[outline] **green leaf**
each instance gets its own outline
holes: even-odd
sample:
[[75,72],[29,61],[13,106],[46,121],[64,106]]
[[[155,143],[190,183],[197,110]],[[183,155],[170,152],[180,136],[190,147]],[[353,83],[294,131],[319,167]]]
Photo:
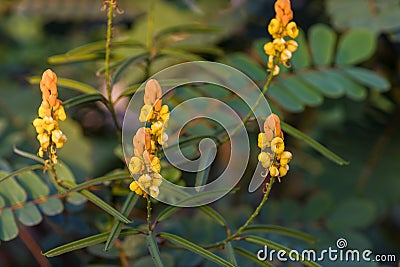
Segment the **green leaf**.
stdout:
[[5,176],[0,179],[0,183],[7,179],[12,177],[26,172],[30,172],[30,171],[38,169],[42,169],[44,168],[43,165],[34,165],[30,166],[24,167],[13,172]]
[[0,196],[0,209],[2,209],[6,204],[4,198]]
[[227,227],[227,223],[223,216],[214,209],[208,206],[200,206],[200,210],[211,218],[213,219],[219,224],[224,227]]
[[386,91],[390,89],[390,85],[388,81],[376,73],[370,70],[364,68],[358,67],[346,67],[348,68],[343,68],[343,71],[349,75],[354,79],[364,85],[381,91]]
[[50,197],[44,202],[38,204],[39,207],[44,214],[48,216],[53,216],[59,214],[63,211],[64,207],[62,201],[59,199],[55,197]]
[[13,239],[18,236],[18,228],[14,218],[12,210],[7,208],[0,211],[0,239],[4,241],[8,241]]
[[332,61],[334,53],[336,40],[336,33],[332,29],[332,28],[326,25],[322,24],[316,24],[310,27],[308,34],[309,34],[309,40],[310,48],[314,63],[318,66],[324,66],[329,65]]
[[58,64],[73,63],[80,62],[93,61],[99,59],[103,59],[104,57],[103,53],[92,53],[88,54],[82,54],[70,55],[64,54],[52,56],[48,58],[48,62],[51,64]]
[[234,247],[234,249],[237,253],[238,254],[246,258],[256,264],[260,266],[269,267],[276,267],[270,263],[266,261],[263,261],[259,260],[255,254],[255,253],[249,251],[242,248],[236,247]]
[[340,85],[336,83],[336,81],[329,76],[322,72],[318,71],[313,71],[311,72],[303,73],[299,75],[302,79],[313,86],[326,96],[334,98],[338,98],[344,94],[344,90]]
[[309,242],[315,242],[316,240],[314,237],[308,234],[292,229],[280,226],[274,225],[250,225],[243,231],[244,235],[246,233],[274,233],[291,237],[295,238]]
[[200,169],[201,170],[196,173],[195,182],[195,191],[200,192],[202,186],[206,184],[209,175],[211,164],[215,155],[215,154],[214,150],[210,147],[203,151],[199,164],[198,169]]
[[103,176],[96,178],[94,178],[85,182],[79,184],[74,187],[70,188],[67,192],[73,192],[88,188],[88,187],[116,180],[126,179],[130,178],[130,175],[126,173],[118,173],[120,174],[115,174]]
[[225,248],[225,252],[227,256],[228,261],[234,265],[235,266],[237,266],[238,265],[236,259],[234,250],[232,246],[232,244],[231,242],[227,242],[224,247]]
[[[84,83],[69,79],[63,78],[58,78],[57,80],[57,84],[58,86],[74,90],[82,93],[89,94],[98,94],[98,91],[93,87]],[[27,79],[30,84],[40,84],[41,79],[42,78],[38,76],[34,76]]]
[[339,165],[348,165],[349,163],[345,160],[331,151],[315,140],[300,131],[292,126],[282,121],[281,120],[282,129],[286,132],[294,137],[299,139],[303,141],[319,152],[324,156]]
[[296,113],[300,112],[304,110],[304,106],[302,102],[292,95],[286,88],[280,87],[275,84],[272,84],[269,89],[267,93],[277,102],[285,109],[291,112],[295,112]]
[[33,154],[20,150],[14,146],[13,149],[14,153],[15,153],[26,158],[28,158],[36,161],[40,163],[44,164],[44,160],[41,158]]
[[335,63],[339,65],[351,65],[358,64],[368,59],[372,56],[376,49],[377,43],[377,39],[374,33],[367,29],[358,29],[350,30],[343,34],[340,39],[338,44],[338,48],[336,56]]
[[[105,50],[106,42],[104,41],[98,41],[92,43],[86,44],[71,50],[66,53],[67,56],[72,56],[85,54],[89,54],[95,52],[100,52]],[[134,40],[128,40],[124,41],[113,41],[112,44],[113,48],[124,46],[133,47],[143,47],[144,49],[145,45],[144,44],[138,41]]]
[[[121,231],[123,225],[119,220],[115,220],[112,227],[109,235],[106,242],[104,249],[106,251],[110,249],[114,243],[114,242],[119,235]],[[121,212],[124,216],[128,216],[133,208],[137,202],[140,196],[133,192],[131,192],[128,196],[121,210]]]
[[[65,163],[60,161],[60,163],[55,165],[57,175],[60,180],[71,182],[71,183],[75,184],[75,178],[71,170],[70,169]],[[81,194],[76,192],[72,192],[66,199],[68,202],[74,205],[79,205],[83,204],[86,200]]]
[[177,58],[182,59],[186,61],[200,61],[204,60],[203,58],[195,54],[181,50],[170,48],[165,48],[160,50],[159,55],[170,56],[174,58]]
[[298,77],[294,76],[290,76],[290,77],[282,79],[280,79],[277,83],[279,87],[284,87],[304,103],[310,106],[317,106],[323,103],[323,97],[319,91],[312,86],[308,84],[307,84]]
[[[102,243],[106,241],[109,234],[109,232],[104,232],[106,233],[103,233],[84,238],[67,244],[62,245],[44,253],[43,254],[44,256],[49,257],[53,257],[73,251],[97,244],[98,244]],[[125,229],[121,231],[120,237],[123,237],[131,235],[135,235],[140,233],[138,230],[134,229]]]
[[[288,254],[293,250],[284,246],[269,240],[260,237],[254,236],[247,236],[243,238],[246,241],[263,247],[266,246],[270,249],[276,250],[276,251],[280,250],[285,251],[287,255]],[[312,267],[321,267],[320,265],[312,261],[305,259],[301,259],[300,257],[300,262],[307,266]]]
[[192,53],[199,54],[208,54],[212,55],[221,56],[224,52],[225,51],[216,46],[204,45],[206,46],[202,45],[197,46],[195,45],[180,45],[178,46],[168,47],[176,50],[180,50]]
[[158,247],[157,242],[152,231],[149,231],[149,235],[146,238],[148,249],[153,260],[153,263],[158,267],[162,267],[164,266],[161,259],[160,253]]
[[33,172],[29,171],[30,172],[21,173],[17,176],[17,180],[24,188],[30,195],[33,199],[38,199],[49,195],[50,191],[49,187],[42,181],[40,177]]
[[105,103],[106,101],[103,95],[97,93],[95,94],[89,94],[79,95],[75,97],[69,99],[63,102],[64,107],[67,108],[71,107],[85,103],[88,103],[98,101]]
[[172,35],[172,34],[187,33],[193,34],[194,33],[210,33],[219,31],[220,29],[219,27],[202,25],[190,24],[188,25],[180,25],[167,28],[160,31],[155,35],[155,39],[156,41],[162,38]]
[[[116,210],[111,206],[95,195],[89,191],[84,189],[79,192],[94,204],[112,216],[125,223],[130,223],[132,222],[123,215]],[[61,181],[61,184],[67,188],[67,189],[71,189],[77,185],[72,182],[68,181]]]
[[33,226],[39,224],[42,220],[43,218],[37,207],[34,204],[30,203],[25,203],[24,206],[19,209],[15,210],[15,213],[19,221],[23,224],[27,226]]
[[345,94],[350,98],[354,100],[360,100],[358,101],[365,99],[367,95],[366,88],[365,88],[359,84],[348,78],[347,75],[342,72],[338,70],[330,70],[325,72],[333,78],[336,82],[338,84],[343,88],[344,88]]
[[174,206],[170,206],[166,208],[159,213],[155,222],[161,222],[165,220],[178,211],[181,208]]
[[339,203],[332,212],[330,212],[326,221],[326,224],[329,229],[343,229],[364,228],[368,226],[375,220],[377,213],[376,205],[372,201],[365,199],[349,198]]
[[222,258],[199,246],[185,239],[175,235],[169,233],[161,232],[159,236],[166,239],[172,243],[176,245],[180,246],[213,262],[217,264],[219,264],[219,266],[235,266]]
[[150,55],[149,54],[148,52],[144,52],[139,54],[128,58],[123,61],[123,62],[115,71],[112,78],[113,83],[115,83],[120,79],[122,74],[129,66],[137,64],[143,62],[148,59]]
[[296,42],[299,44],[298,48],[293,54],[291,61],[290,61],[294,69],[297,70],[308,68],[311,66],[311,58],[304,32],[300,29],[298,37],[296,38]]
[[238,69],[247,75],[253,80],[256,82],[260,82],[265,80],[267,76],[266,72],[260,65],[247,55],[243,53],[236,53],[229,55],[227,58],[227,62],[234,67]]
[[[27,195],[26,193],[20,185],[16,182],[14,178],[10,178],[8,179],[3,181],[0,186],[0,195],[2,195],[5,200],[6,200],[7,204],[12,206],[19,205],[27,201]],[[0,177],[4,177],[8,174],[4,171],[0,171]]]

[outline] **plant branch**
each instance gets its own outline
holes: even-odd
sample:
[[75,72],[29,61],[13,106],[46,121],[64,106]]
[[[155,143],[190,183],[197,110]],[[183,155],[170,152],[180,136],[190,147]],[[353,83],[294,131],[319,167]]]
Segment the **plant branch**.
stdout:
[[105,65],[105,71],[106,85],[108,105],[107,105],[111,113],[115,126],[117,130],[117,134],[120,141],[122,142],[122,137],[121,128],[119,124],[112,99],[112,81],[110,71],[110,66],[111,44],[112,36],[113,12],[117,5],[116,0],[109,0],[108,2],[107,25],[106,42]]

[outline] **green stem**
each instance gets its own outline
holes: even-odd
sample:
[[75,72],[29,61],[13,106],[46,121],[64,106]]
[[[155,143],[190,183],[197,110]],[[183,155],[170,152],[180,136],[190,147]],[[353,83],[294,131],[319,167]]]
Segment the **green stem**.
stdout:
[[122,137],[121,128],[119,124],[112,99],[112,82],[110,72],[110,64],[111,46],[112,32],[113,16],[113,12],[116,7],[116,0],[112,0],[107,3],[109,4],[107,18],[107,25],[106,42],[105,65],[106,87],[108,99],[108,107],[111,113],[115,126],[117,130],[117,135],[121,143],[122,141]]
[[234,233],[223,240],[214,244],[205,247],[208,249],[219,247],[223,245],[239,236],[249,225],[258,215],[262,208],[265,204],[269,197],[271,190],[276,178],[275,177],[271,177],[266,190],[262,199],[260,203],[252,214],[244,224],[239,228]]
[[150,0],[149,4],[149,8],[147,20],[147,48],[150,54],[151,55],[152,55],[153,45],[154,25],[155,7],[155,0]]
[[146,197],[147,201],[147,219],[148,229],[150,232],[152,228],[151,225],[151,201],[150,196],[148,196]]
[[250,110],[242,121],[242,124],[237,125],[235,129],[233,130],[231,135],[228,135],[223,138],[220,142],[219,145],[221,145],[227,142],[228,141],[241,129],[243,123],[244,126],[251,118],[253,114],[254,109],[257,108],[260,103],[260,102],[266,93],[270,85],[273,78],[273,72],[271,71],[263,88],[256,102],[251,108],[251,110]]

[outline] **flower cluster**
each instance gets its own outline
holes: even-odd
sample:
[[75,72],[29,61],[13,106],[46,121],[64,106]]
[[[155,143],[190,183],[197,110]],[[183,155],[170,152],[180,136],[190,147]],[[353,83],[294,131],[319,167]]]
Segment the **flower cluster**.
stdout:
[[57,162],[56,148],[62,148],[66,142],[67,138],[60,129],[58,121],[63,121],[67,118],[61,100],[58,99],[57,82],[57,77],[55,73],[49,69],[44,72],[40,83],[40,87],[42,94],[42,102],[38,110],[38,117],[33,122],[33,126],[35,127],[37,134],[37,138],[41,144],[38,153],[39,157],[43,157],[44,152],[47,152],[50,147],[50,158],[53,163]]
[[282,64],[286,67],[288,67],[287,61],[292,57],[292,53],[296,51],[298,46],[297,42],[293,40],[285,40],[285,37],[296,38],[298,35],[299,31],[295,22],[291,21],[293,17],[293,13],[291,7],[290,0],[277,0],[274,6],[276,14],[276,17],[271,20],[268,26],[268,32],[273,36],[273,41],[269,42],[264,45],[265,54],[269,55],[268,66],[269,71],[272,71],[274,76],[279,74],[280,69],[278,64]]
[[289,169],[288,163],[292,160],[292,155],[290,151],[285,151],[284,138],[283,133],[280,126],[280,120],[278,116],[274,114],[269,115],[264,124],[264,132],[260,133],[258,137],[258,146],[263,150],[268,147],[274,154],[267,152],[263,151],[258,155],[258,159],[261,163],[264,168],[269,169],[269,172],[272,177],[277,177],[280,182],[280,178],[286,175]]
[[169,109],[167,105],[162,105],[162,93],[160,85],[156,80],[152,79],[147,82],[145,88],[144,101],[144,105],[141,110],[140,114],[139,121],[148,123],[148,127],[140,127],[133,138],[134,151],[134,155],[130,160],[129,165],[129,169],[133,175],[140,175],[139,179],[130,183],[130,190],[140,195],[144,195],[146,188],[152,197],[157,197],[159,194],[159,187],[162,181],[162,176],[159,174],[161,170],[160,160],[157,156],[157,153],[161,147],[166,144],[168,137],[165,131],[169,118]]

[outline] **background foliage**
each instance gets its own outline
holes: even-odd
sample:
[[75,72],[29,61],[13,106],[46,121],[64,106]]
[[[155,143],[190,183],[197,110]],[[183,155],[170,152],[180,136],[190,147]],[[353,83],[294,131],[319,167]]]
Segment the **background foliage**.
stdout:
[[[278,229],[252,229],[258,236],[294,248],[316,247],[323,248],[334,245],[338,237],[345,237],[353,248],[369,248],[378,253],[395,253],[400,258],[400,198],[397,160],[400,156],[399,101],[399,22],[396,15],[400,9],[398,1],[357,1],[327,0],[319,1],[292,1],[296,21],[303,30],[298,40],[300,46],[292,61],[292,69],[277,78],[268,92],[272,107],[284,120],[330,148],[351,163],[345,167],[336,165],[308,146],[304,141],[287,134],[287,144],[295,155],[290,173],[273,191],[271,197],[255,223],[290,227],[308,233],[318,241],[311,244],[279,234]],[[60,93],[62,100],[66,99],[67,113],[71,118],[62,127],[69,138],[68,144],[60,152],[63,178],[77,183],[109,173],[124,177],[123,164],[111,117],[102,104],[104,88],[103,72],[105,13],[100,11],[102,1],[4,1],[0,2],[0,115],[0,165],[2,177],[22,167],[38,164],[31,159],[16,155],[14,146],[23,151],[37,151],[34,129],[30,124],[35,116],[40,97],[36,78],[27,79],[50,67],[61,74]],[[261,47],[266,41],[266,25],[272,15],[273,1],[157,1],[155,12],[155,55],[150,56],[145,49],[147,1],[121,1],[118,6],[126,13],[115,16],[114,43],[111,58],[115,84],[115,99],[120,99],[116,112],[119,119],[123,116],[127,99],[149,75],[167,66],[180,62],[203,59],[222,62],[242,70],[260,85],[266,82],[266,58]],[[61,244],[111,229],[114,220],[77,193],[63,200],[38,167],[0,183],[0,237],[2,241],[0,249],[0,266],[38,266],[31,253],[39,248],[46,251]],[[118,266],[123,258],[132,266],[152,265],[152,260],[147,251],[148,239],[133,234],[106,253],[99,244],[49,260],[55,266]],[[182,208],[172,215],[173,220],[165,220],[161,230],[185,237],[196,243],[204,244],[221,239],[221,227],[204,212]],[[211,205],[235,228],[241,225],[251,213],[261,197],[260,192],[251,194],[241,190]],[[211,262],[184,250],[173,250],[167,247],[161,251],[161,257],[166,266],[213,266]],[[127,185],[118,180],[107,186],[99,183],[88,188],[120,211],[127,192]],[[239,266],[251,266],[246,249],[254,256],[260,246],[255,239],[250,242],[239,241],[242,248],[234,248]],[[203,89],[175,95],[175,103],[199,95],[224,97],[223,92]],[[145,203],[139,200],[131,214],[134,226],[140,228],[145,222]],[[220,129],[205,122],[201,122],[187,134],[212,134]],[[244,114],[248,112],[235,99],[227,98],[228,103]],[[252,161],[256,162],[256,131],[250,123],[249,130],[253,138],[254,155]],[[181,174],[166,167],[168,179],[179,181]],[[224,166],[220,157],[211,174]],[[239,186],[246,189],[249,180],[245,177]],[[173,236],[164,235],[175,244],[182,244]],[[187,152],[196,155],[196,143]],[[161,203],[155,210],[155,215],[165,208]],[[284,129],[288,134],[293,129],[287,125]],[[380,266],[373,262],[368,266]]]

